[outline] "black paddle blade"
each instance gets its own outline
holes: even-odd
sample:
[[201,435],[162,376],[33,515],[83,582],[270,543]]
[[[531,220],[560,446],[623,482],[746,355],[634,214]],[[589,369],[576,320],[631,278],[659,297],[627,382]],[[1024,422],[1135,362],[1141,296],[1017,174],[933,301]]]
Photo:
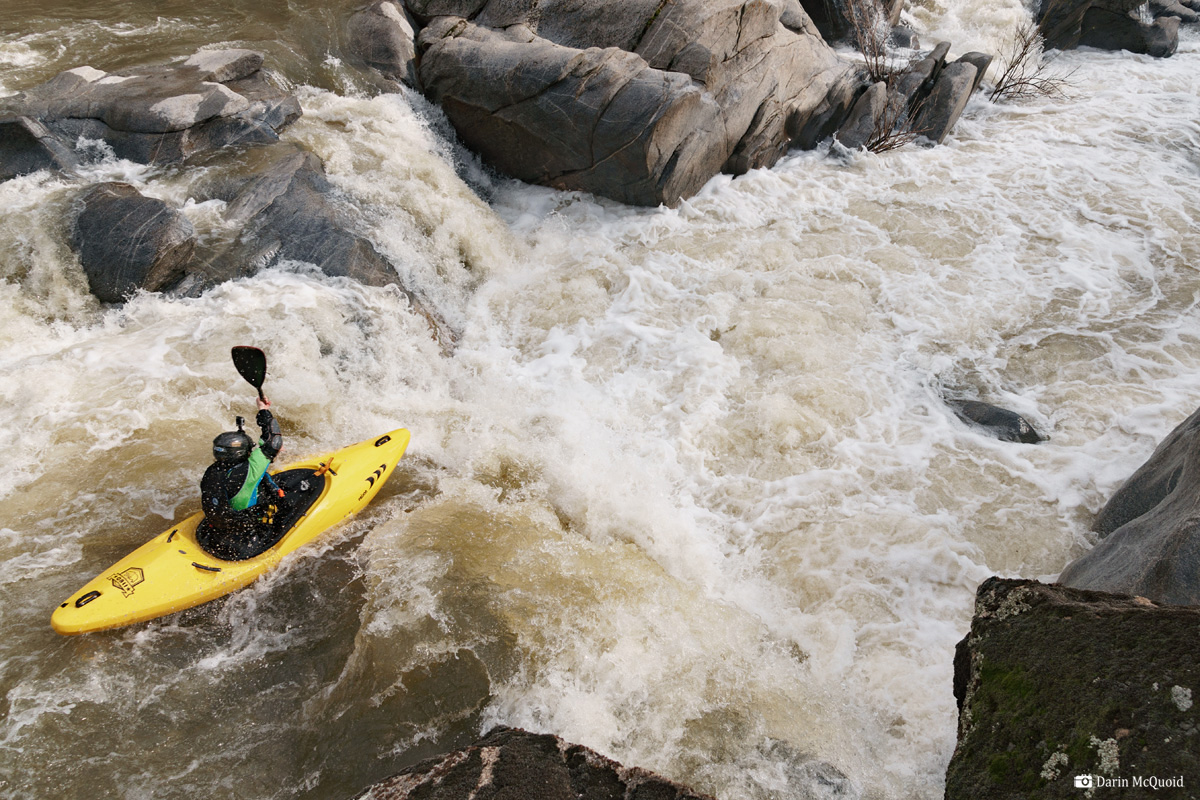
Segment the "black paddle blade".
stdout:
[[249,383],[258,390],[259,397],[264,398],[261,386],[265,380],[266,368],[266,361],[264,352],[258,348],[247,346],[233,346],[232,351],[232,359],[235,367],[240,375]]

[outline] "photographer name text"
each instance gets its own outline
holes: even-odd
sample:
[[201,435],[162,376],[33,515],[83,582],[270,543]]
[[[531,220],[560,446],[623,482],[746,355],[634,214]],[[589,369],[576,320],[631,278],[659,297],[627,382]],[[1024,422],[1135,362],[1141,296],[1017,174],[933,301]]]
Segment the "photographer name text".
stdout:
[[1074,782],[1076,788],[1096,789],[1103,788],[1143,788],[1153,791],[1170,788],[1184,788],[1184,781],[1182,776],[1177,776],[1166,778],[1154,776],[1145,777],[1141,776],[1134,776],[1130,778],[1112,778],[1099,775],[1081,775],[1076,777]]

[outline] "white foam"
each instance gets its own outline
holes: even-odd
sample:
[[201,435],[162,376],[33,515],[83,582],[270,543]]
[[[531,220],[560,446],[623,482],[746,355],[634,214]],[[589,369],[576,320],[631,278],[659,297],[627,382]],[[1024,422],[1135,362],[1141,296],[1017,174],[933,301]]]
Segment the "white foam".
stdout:
[[[826,761],[849,776],[852,792],[879,798],[938,798],[955,737],[952,649],[969,625],[975,586],[990,574],[1051,578],[1089,544],[1089,517],[1200,398],[1194,287],[1200,168],[1196,158],[1196,41],[1186,38],[1177,57],[1154,61],[1088,50],[1059,57],[1077,70],[1072,98],[1001,106],[974,101],[944,147],[833,161],[819,153],[793,154],[773,169],[717,179],[677,210],[642,209],[485,178],[461,152],[437,140],[438,117],[406,95],[352,99],[304,89],[305,117],[286,135],[320,153],[344,203],[408,282],[462,333],[453,356],[445,357],[401,292],[319,277],[287,264],[187,301],[142,295],[117,310],[90,301],[75,262],[51,231],[71,188],[44,175],[0,184],[2,223],[0,438],[10,467],[0,478],[5,561],[70,590],[96,566],[51,564],[51,551],[131,540],[131,507],[163,510],[192,493],[212,435],[252,409],[252,393],[229,367],[231,344],[258,343],[270,357],[267,387],[295,453],[320,451],[403,424],[414,433],[406,465],[431,486],[370,524],[360,554],[367,600],[343,672],[314,693],[299,724],[405,706],[406,677],[459,659],[483,664],[443,718],[404,717],[406,745],[474,719],[543,728],[722,795],[763,799],[787,785],[817,786],[813,765]],[[199,651],[190,675],[218,686],[282,655],[293,641],[273,623],[255,623],[276,584],[240,595],[197,629],[228,631],[228,640]],[[1051,439],[1038,446],[1001,443],[958,421],[942,401],[948,392],[976,396],[1019,411]],[[0,735],[35,752],[65,707],[49,700],[60,684],[29,679]],[[989,43],[1008,25],[1011,3],[990,14],[962,5],[930,14],[928,25]],[[144,656],[191,632],[176,620],[116,641]],[[30,532],[64,522],[41,511],[70,493],[80,509],[59,546],[37,541]],[[45,589],[8,613],[31,631],[59,596]],[[147,707],[170,714],[173,679],[153,672]],[[97,668],[109,687],[95,702],[122,709],[116,656]],[[85,492],[53,471],[62,462],[110,480]],[[186,199],[187,184],[142,174],[147,193]],[[490,209],[461,182],[460,172],[494,194]],[[39,653],[43,640],[22,632],[7,646]],[[220,208],[194,204],[187,213],[204,220]]]

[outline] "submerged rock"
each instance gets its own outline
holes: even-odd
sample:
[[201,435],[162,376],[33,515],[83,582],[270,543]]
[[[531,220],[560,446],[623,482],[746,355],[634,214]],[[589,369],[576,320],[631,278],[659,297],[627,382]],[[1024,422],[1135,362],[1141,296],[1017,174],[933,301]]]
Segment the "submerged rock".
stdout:
[[247,50],[201,51],[183,61],[109,73],[87,66],[71,69],[28,91],[0,100],[0,178],[43,168],[71,166],[64,153],[73,153],[79,140],[100,140],[119,157],[146,164],[175,164],[191,156],[232,145],[274,142],[279,130],[301,115],[296,97],[271,85],[263,68],[263,54]]
[[330,277],[346,277],[371,286],[395,285],[404,293],[414,311],[425,318],[435,339],[448,351],[456,336],[411,287],[405,285],[394,266],[366,238],[354,232],[353,220],[335,199],[335,190],[328,180],[322,161],[314,154],[287,142],[248,152],[238,173],[208,188],[207,196],[226,201],[225,220],[237,233],[230,244],[197,266],[186,289],[192,295],[219,283],[251,274],[283,259],[311,264]]
[[986,429],[990,434],[1004,441],[1033,444],[1038,443],[1046,439],[1022,417],[1014,412],[985,402],[970,400],[947,400],[947,404],[962,421]]
[[1058,580],[1066,586],[1140,595],[1163,603],[1200,605],[1200,410],[1196,411],[1168,435],[1151,456],[1112,497],[1099,514],[1092,528],[1105,537],[1093,548],[1065,568]]
[[358,800],[513,800],[520,798],[549,800],[713,800],[643,769],[625,767],[585,747],[568,743],[555,736],[534,734],[518,729],[496,728],[474,745],[439,758],[427,760],[369,788],[357,796]]
[[137,290],[159,291],[173,287],[184,278],[196,245],[195,231],[191,223],[183,215],[160,200],[143,196],[130,184],[113,182],[95,185],[82,195],[72,229],[71,243],[78,253],[92,293],[103,302],[120,303]]
[[959,706],[958,743],[947,771],[945,800],[1053,798],[1075,799],[1084,796],[1074,776],[1089,775],[1128,781],[1119,797],[1158,797],[1150,787],[1134,788],[1135,779],[1158,778],[1163,796],[1184,797],[1182,793],[1165,791],[1171,787],[1200,785],[1200,650],[1194,644],[1200,625],[1200,608],[1160,606],[1144,599],[1044,585],[1034,581],[990,578],[979,587],[971,630],[955,650],[954,693]]
[[209,266],[206,278],[213,284],[250,274],[279,259],[289,259],[313,264],[327,275],[353,278],[367,285],[380,286],[398,282],[396,272],[369,241],[351,232],[351,222],[331,200],[333,189],[326,176],[323,164],[316,155],[289,144],[280,145],[254,153],[243,170],[212,191],[212,195],[227,202],[225,218],[240,231],[236,241]]

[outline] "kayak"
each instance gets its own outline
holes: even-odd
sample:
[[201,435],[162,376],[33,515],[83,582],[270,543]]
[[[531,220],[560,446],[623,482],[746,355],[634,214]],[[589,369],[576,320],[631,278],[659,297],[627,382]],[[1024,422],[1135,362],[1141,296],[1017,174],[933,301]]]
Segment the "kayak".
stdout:
[[207,528],[201,511],[167,530],[113,565],[77,591],[54,611],[50,622],[57,633],[71,635],[110,629],[149,620],[205,603],[241,588],[279,564],[282,558],[368,505],[388,478],[409,444],[410,434],[406,429],[397,430],[291,466],[272,475],[287,492],[301,492],[305,505],[294,510],[299,519],[289,523],[281,538],[259,554],[240,560],[220,559],[201,546]]

